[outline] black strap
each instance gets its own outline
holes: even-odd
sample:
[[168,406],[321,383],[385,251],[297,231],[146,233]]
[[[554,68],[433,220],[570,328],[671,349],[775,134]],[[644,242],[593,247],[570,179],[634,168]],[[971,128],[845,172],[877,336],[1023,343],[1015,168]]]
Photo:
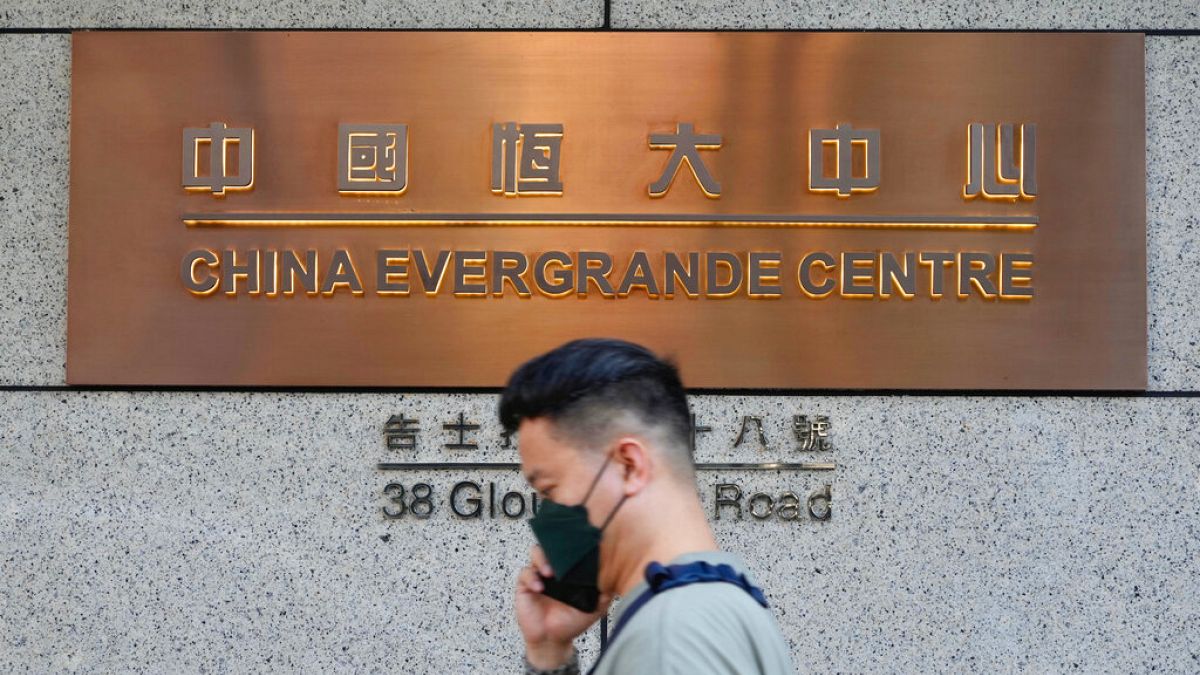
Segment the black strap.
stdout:
[[726,564],[713,565],[704,561],[697,561],[692,563],[666,566],[654,561],[648,565],[645,574],[650,589],[640,595],[625,609],[606,642],[606,646],[588,672],[592,675],[602,660],[604,655],[616,640],[624,627],[643,606],[659,594],[668,590],[696,583],[719,582],[732,583],[745,591],[764,608],[769,606],[761,589],[749,583],[744,574],[737,573],[732,567]]

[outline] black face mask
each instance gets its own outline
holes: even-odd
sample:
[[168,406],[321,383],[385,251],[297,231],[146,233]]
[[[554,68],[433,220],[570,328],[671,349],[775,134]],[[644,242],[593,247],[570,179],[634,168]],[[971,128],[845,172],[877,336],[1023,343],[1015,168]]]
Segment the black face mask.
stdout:
[[554,572],[554,577],[541,577],[544,587],[543,594],[588,613],[595,612],[599,597],[598,581],[601,537],[604,530],[628,495],[623,495],[599,529],[590,523],[585,504],[611,459],[610,454],[593,480],[580,505],[567,506],[544,498],[537,514],[529,521],[534,533]]

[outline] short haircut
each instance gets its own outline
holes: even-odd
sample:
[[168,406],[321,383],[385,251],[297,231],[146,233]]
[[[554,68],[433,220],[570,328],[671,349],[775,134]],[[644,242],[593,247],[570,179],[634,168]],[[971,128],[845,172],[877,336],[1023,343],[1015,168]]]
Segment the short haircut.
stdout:
[[615,435],[637,431],[654,439],[678,477],[695,480],[691,446],[691,418],[686,396],[677,368],[671,360],[660,358],[644,347],[624,340],[589,338],[574,340],[524,363],[511,376],[501,396],[498,409],[500,420],[507,432],[513,433],[524,419],[545,418],[552,422],[554,429],[582,449],[599,452]]

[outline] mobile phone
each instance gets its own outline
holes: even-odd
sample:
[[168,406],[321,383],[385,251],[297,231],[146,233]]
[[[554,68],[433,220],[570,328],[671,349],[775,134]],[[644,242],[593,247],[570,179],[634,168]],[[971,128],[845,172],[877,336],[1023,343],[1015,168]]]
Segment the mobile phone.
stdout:
[[599,590],[593,586],[577,584],[569,581],[557,579],[553,577],[544,576],[539,573],[538,575],[543,584],[543,594],[586,613],[595,612],[598,604],[599,596]]

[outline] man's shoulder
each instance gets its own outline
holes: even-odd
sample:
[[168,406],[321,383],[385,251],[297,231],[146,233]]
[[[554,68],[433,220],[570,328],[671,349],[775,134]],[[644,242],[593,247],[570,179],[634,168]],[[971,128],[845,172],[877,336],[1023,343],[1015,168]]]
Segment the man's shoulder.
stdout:
[[[644,605],[630,620],[614,644],[613,672],[706,673],[789,673],[787,649],[771,611],[760,604],[744,590],[730,583],[711,582],[692,584],[662,592]],[[651,663],[657,664],[657,670],[646,666]]]
[[[643,619],[643,624],[660,624],[660,634],[685,632],[689,633],[709,628],[724,635],[741,624],[759,628],[770,626],[777,633],[772,611],[762,606],[748,590],[736,584],[725,581],[711,580],[703,582],[687,584],[663,591],[649,601],[632,617],[631,624],[638,623],[638,619]],[[756,583],[739,557],[729,553],[716,551],[699,553],[682,556],[673,562],[684,564],[699,561],[731,568],[740,575],[743,582]]]

